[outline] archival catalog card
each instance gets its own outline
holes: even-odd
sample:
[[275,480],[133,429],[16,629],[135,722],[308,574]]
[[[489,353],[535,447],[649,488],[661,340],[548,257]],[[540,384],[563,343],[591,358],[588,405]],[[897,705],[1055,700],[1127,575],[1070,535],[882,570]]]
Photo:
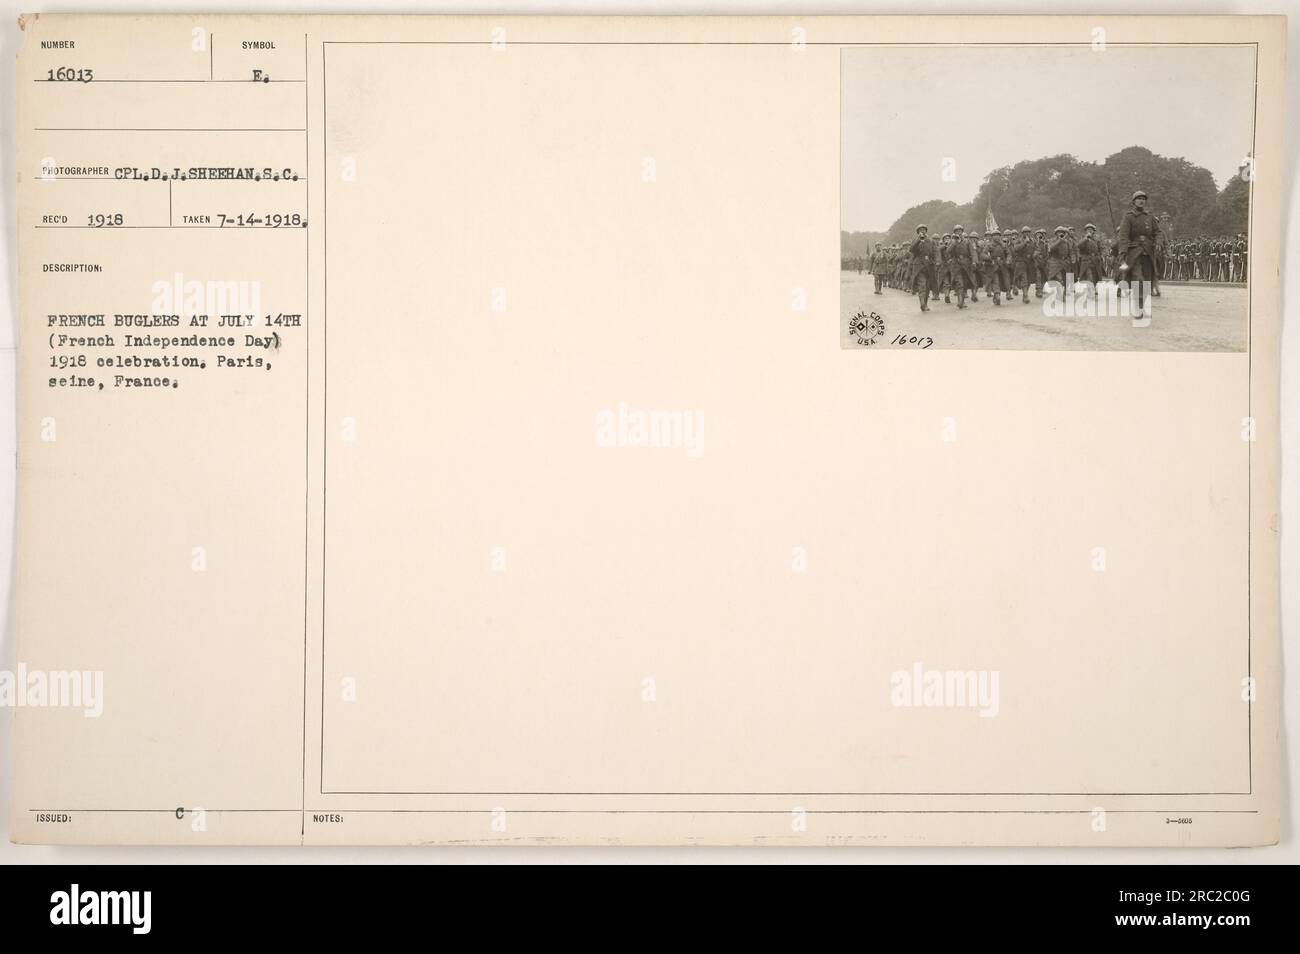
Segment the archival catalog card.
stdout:
[[1277,841],[1279,820],[1278,461],[1279,260],[1284,18],[625,18],[30,15],[18,64],[20,297],[17,654],[0,694],[16,711],[14,838],[36,843],[330,843],[1261,845]]

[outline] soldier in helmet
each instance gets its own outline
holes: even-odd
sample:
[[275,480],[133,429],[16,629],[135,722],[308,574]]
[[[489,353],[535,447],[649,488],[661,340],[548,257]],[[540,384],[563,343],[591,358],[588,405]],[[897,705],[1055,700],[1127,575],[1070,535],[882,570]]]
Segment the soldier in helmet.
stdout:
[[1101,247],[1095,236],[1096,228],[1094,224],[1089,223],[1084,226],[1084,237],[1078,243],[1077,250],[1079,257],[1079,270],[1076,277],[1080,281],[1088,282],[1095,291],[1095,284],[1100,282],[1105,274]]
[[1036,267],[1034,259],[1035,243],[1029,226],[1022,226],[1019,239],[1012,247],[1012,288],[1020,290],[1022,303],[1028,303],[1028,288],[1036,282]]
[[974,297],[977,288],[973,266],[975,255],[972,241],[966,238],[964,226],[958,224],[953,229],[953,241],[948,250],[947,261],[950,287],[956,291],[958,308],[962,309],[966,308],[965,298],[967,290],[971,291],[973,301],[978,299]]
[[883,294],[882,287],[887,277],[889,264],[885,251],[880,243],[876,243],[874,250],[870,257],[870,270],[874,279],[875,287],[874,293],[878,295]]
[[952,243],[952,233],[943,233],[938,248],[937,277],[939,290],[943,295],[944,302],[951,304],[950,296],[951,290],[949,270],[947,262],[949,253]]
[[1047,279],[1047,271],[1048,247],[1046,239],[1046,230],[1040,227],[1035,230],[1032,257],[1034,267],[1035,291],[1036,297],[1043,298],[1044,289]]
[[1159,221],[1147,210],[1147,193],[1139,189],[1132,195],[1132,206],[1125,214],[1119,226],[1119,268],[1124,280],[1128,282],[1136,307],[1134,318],[1142,317],[1150,306],[1146,297],[1155,274],[1155,251],[1160,231]]
[[1001,237],[1005,252],[1005,256],[1007,280],[1007,291],[1006,298],[1008,302],[1017,292],[1014,267],[1015,263],[1015,250],[1019,240],[1019,232],[1012,227],[1003,228]]
[[996,306],[1001,304],[1001,295],[1009,292],[1009,276],[1007,266],[1008,253],[1002,239],[1000,230],[995,228],[987,233],[981,256],[981,261],[987,291]]
[[911,269],[911,290],[918,295],[921,312],[929,312],[929,301],[932,289],[937,289],[935,270],[937,256],[935,244],[928,236],[928,227],[923,224],[916,227],[916,237],[909,246]]
[[[1060,225],[1054,230],[1055,236],[1047,250],[1046,280],[1048,284],[1055,284],[1063,290],[1068,281],[1067,274],[1070,270],[1070,260],[1073,250],[1068,238],[1068,230],[1066,226]],[[1062,294],[1059,289],[1056,294]]]

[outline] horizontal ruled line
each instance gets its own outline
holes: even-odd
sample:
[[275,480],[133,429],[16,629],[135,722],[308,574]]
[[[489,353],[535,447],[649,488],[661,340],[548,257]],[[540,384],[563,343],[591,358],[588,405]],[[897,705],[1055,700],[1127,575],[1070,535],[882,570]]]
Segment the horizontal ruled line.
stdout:
[[[808,813],[814,815],[942,814],[947,815],[987,814],[1060,815],[1090,815],[1093,809],[844,809],[810,809]],[[577,814],[679,814],[700,815],[723,814],[760,815],[789,815],[789,809],[511,809],[509,813],[522,815]],[[338,813],[367,814],[486,814],[493,810],[488,808],[444,809],[402,809],[398,808],[358,809],[329,807],[312,809],[204,809],[208,813],[300,813],[315,814]],[[1203,809],[1184,809],[1107,809],[1107,814],[1259,814],[1259,810]],[[177,809],[29,809],[28,812],[59,813],[134,813],[175,815]],[[193,810],[185,809],[187,815]]]
[[[507,40],[503,46],[734,46],[787,47],[794,45],[792,40],[712,40],[688,41],[654,40]],[[986,42],[945,42],[923,43],[848,41],[823,41],[805,40],[802,45],[807,46],[853,48],[872,48],[883,47],[906,48],[982,47],[1005,48],[1067,47],[1091,49],[1091,41],[1021,42],[998,41]],[[458,46],[493,46],[498,42],[490,38],[471,40],[323,40],[322,45],[435,45]],[[1107,47],[1245,47],[1257,45],[1255,41],[1224,42],[1204,41],[1167,41],[1119,42],[1109,41]]]
[[[187,814],[192,814],[194,810],[180,807],[173,809],[131,808],[71,809],[28,809],[29,813],[162,813],[173,815],[179,810],[183,811]],[[260,808],[243,808],[241,809],[203,809],[209,813],[291,813],[298,814],[302,812],[301,808],[270,809]]]
[[306,132],[304,128],[282,127],[145,127],[35,127],[36,132],[67,131],[143,132],[178,132],[183,131],[206,132]]
[[728,792],[710,791],[688,792],[616,792],[534,791],[512,792],[462,791],[430,792],[404,791],[352,791],[330,790],[319,793],[328,796],[340,795],[353,796],[483,796],[494,795],[515,797],[532,796],[550,796],[661,797],[672,796],[695,797],[883,797],[1152,797],[1248,797],[1252,792],[770,792]]
[[46,83],[69,86],[85,86],[101,83],[137,83],[182,84],[237,83],[244,83],[260,85],[271,83],[305,83],[306,79],[278,79],[272,78],[263,80],[245,79],[132,79],[128,78],[112,79],[96,78],[90,81],[37,79],[32,80],[37,83]]
[[35,176],[35,181],[47,182],[58,181],[91,181],[133,183],[188,182],[240,182],[244,183],[279,182],[291,184],[308,181],[304,175],[295,179],[282,177],[241,178],[163,177],[118,178],[110,176]]
[[307,228],[306,224],[283,226],[259,226],[185,225],[128,225],[106,226],[72,225],[35,225],[36,229],[77,229],[110,232],[120,231],[130,229],[166,229],[189,230],[212,229],[228,231],[240,231],[287,232]]

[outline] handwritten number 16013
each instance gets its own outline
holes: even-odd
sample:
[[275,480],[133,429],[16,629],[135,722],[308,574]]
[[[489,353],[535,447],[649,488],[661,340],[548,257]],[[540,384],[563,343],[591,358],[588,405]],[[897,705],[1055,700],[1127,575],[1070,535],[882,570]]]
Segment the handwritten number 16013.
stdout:
[[923,336],[909,335],[905,333],[894,336],[890,344],[903,346],[914,345],[921,349],[925,349],[933,345],[933,338],[928,336]]

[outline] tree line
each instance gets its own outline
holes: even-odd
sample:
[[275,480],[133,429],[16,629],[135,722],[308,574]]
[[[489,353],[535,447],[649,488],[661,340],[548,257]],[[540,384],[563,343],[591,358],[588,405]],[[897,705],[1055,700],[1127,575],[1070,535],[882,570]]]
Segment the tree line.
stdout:
[[962,204],[936,198],[908,209],[884,232],[841,232],[843,258],[865,256],[876,243],[893,244],[912,240],[917,224],[928,224],[932,235],[941,235],[960,222],[968,229],[983,231],[990,207],[999,228],[1028,226],[1052,229],[1061,224],[1081,227],[1092,221],[1101,235],[1110,235],[1129,206],[1130,194],[1139,188],[1149,193],[1149,209],[1159,216],[1170,240],[1246,233],[1249,213],[1249,168],[1245,163],[1221,191],[1209,170],[1183,159],[1160,156],[1141,146],[1130,146],[1099,163],[1082,161],[1067,153],[1023,162],[990,171],[972,201]]

